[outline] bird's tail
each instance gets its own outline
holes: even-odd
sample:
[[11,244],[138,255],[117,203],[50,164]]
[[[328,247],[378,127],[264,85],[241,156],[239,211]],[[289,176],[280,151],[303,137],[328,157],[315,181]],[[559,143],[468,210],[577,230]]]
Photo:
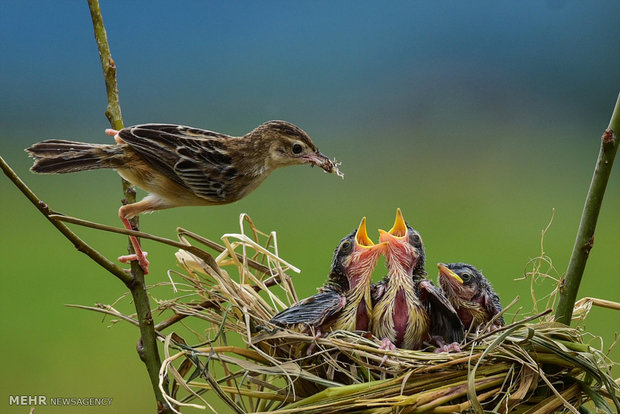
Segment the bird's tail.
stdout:
[[35,144],[25,150],[34,160],[34,165],[30,168],[33,172],[46,174],[53,173],[68,173],[80,171],[107,168],[115,168],[123,165],[123,150],[121,146],[117,145],[96,144],[77,142],[65,140],[47,140]]

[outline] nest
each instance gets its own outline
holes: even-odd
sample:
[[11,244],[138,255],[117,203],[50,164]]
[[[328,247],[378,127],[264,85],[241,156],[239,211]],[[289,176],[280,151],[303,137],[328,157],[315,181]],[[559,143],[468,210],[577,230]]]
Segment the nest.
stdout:
[[[156,327],[162,329],[180,321],[196,320],[205,331],[196,332],[198,345],[189,345],[190,341],[173,332],[165,337],[165,354],[160,373],[160,389],[177,412],[185,407],[197,407],[219,412],[213,405],[216,397],[237,413],[261,412],[280,413],[426,413],[477,412],[518,413],[581,412],[576,408],[591,400],[596,410],[611,413],[620,409],[618,398],[620,388],[610,376],[611,363],[602,351],[584,343],[580,330],[552,322],[547,311],[514,323],[492,333],[468,334],[462,352],[450,354],[407,350],[388,351],[379,349],[379,341],[361,333],[338,331],[319,339],[302,332],[274,327],[267,322],[274,314],[299,300],[288,272],[299,272],[295,267],[279,257],[275,232],[268,234],[259,232],[247,215],[241,215],[241,233],[222,235],[223,249],[216,258],[204,250],[178,250],[176,257],[183,272],[169,271],[175,299],[160,302],[160,310],[174,311],[174,315]],[[310,356],[306,351],[313,341],[317,344]],[[195,237],[212,248],[217,243]]]

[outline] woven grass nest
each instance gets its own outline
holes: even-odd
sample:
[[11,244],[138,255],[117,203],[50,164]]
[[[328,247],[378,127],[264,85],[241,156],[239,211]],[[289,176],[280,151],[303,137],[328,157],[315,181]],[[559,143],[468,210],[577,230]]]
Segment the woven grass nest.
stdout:
[[[581,405],[590,400],[595,411],[611,413],[619,411],[620,388],[610,375],[612,363],[602,351],[584,343],[584,331],[553,322],[547,311],[509,324],[494,333],[468,334],[461,353],[439,353],[407,350],[387,351],[379,349],[379,341],[361,333],[338,331],[318,340],[313,355],[306,355],[307,346],[315,340],[312,336],[292,330],[276,328],[267,322],[273,315],[299,300],[289,273],[299,270],[279,257],[275,231],[269,234],[258,231],[248,216],[241,215],[241,232],[222,235],[224,250],[215,258],[206,248],[196,255],[180,249],[175,255],[182,271],[169,271],[174,294],[173,300],[159,301],[159,311],[175,312],[170,321],[197,319],[205,331],[195,333],[198,338],[184,338],[175,332],[165,337],[164,359],[160,373],[160,388],[177,413],[187,407],[197,407],[217,412],[212,403],[218,398],[236,413],[416,413],[488,412],[513,413],[588,412]],[[211,246],[216,243],[202,239],[203,243]]]

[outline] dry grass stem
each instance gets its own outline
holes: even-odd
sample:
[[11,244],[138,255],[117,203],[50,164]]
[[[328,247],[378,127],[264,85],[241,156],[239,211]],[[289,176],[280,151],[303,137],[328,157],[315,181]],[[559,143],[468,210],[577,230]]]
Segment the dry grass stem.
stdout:
[[[221,244],[179,228],[179,240],[184,246],[174,254],[180,269],[168,271],[171,299],[157,301],[162,319],[155,327],[164,345],[164,357],[160,371],[160,390],[176,413],[187,407],[197,407],[215,412],[214,397],[237,413],[370,413],[446,413],[467,410],[472,412],[525,413],[578,412],[577,407],[591,399],[602,413],[618,410],[620,387],[611,377],[610,370],[614,363],[599,349],[584,342],[582,330],[553,322],[549,309],[535,312],[493,332],[486,330],[468,333],[459,353],[435,353],[431,350],[379,350],[379,340],[357,332],[337,331],[319,339],[297,330],[276,328],[267,322],[273,315],[298,300],[289,272],[299,272],[294,265],[279,256],[276,234],[260,232],[247,215],[240,215],[240,232],[223,234]],[[592,304],[617,310],[618,304],[593,298],[585,298],[576,304],[576,317],[585,318]],[[123,315],[115,308],[99,305],[91,309],[135,324],[135,318]],[[534,282],[551,260],[538,258],[529,276]],[[216,252],[216,256],[189,243],[189,237]],[[309,357],[306,351],[313,342],[317,345]],[[547,298],[547,304],[555,303],[554,293]],[[166,334],[162,332],[170,327],[178,331]],[[506,309],[517,306],[518,297]],[[384,354],[389,356],[382,365]]]

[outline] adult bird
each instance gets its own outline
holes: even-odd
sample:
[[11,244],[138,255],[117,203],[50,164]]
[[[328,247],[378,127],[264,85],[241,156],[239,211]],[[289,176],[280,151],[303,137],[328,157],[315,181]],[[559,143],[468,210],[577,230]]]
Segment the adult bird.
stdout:
[[[373,298],[372,333],[381,340],[381,349],[403,348],[408,349],[420,349],[425,341],[433,340],[441,346],[445,345],[445,341],[456,344],[463,339],[463,326],[454,309],[441,292],[426,276],[425,267],[425,253],[422,239],[419,233],[406,223],[400,209],[398,209],[394,225],[388,232],[380,230],[380,241],[388,243],[386,254],[388,274],[382,281],[373,286]],[[448,350],[459,350],[456,346]]]
[[[386,248],[386,243],[374,244],[367,234],[366,225],[366,219],[364,216],[358,228],[341,240],[334,252],[331,268],[327,282],[320,288],[318,293],[297,303],[275,315],[269,322],[284,327],[300,327],[308,332],[314,332],[317,338],[334,330],[365,331],[370,330],[372,307],[370,288],[372,272],[379,258]],[[312,353],[312,345],[307,352]]]
[[[132,126],[119,130],[106,130],[106,134],[115,136],[116,145],[95,144],[53,139],[37,143],[25,150],[35,160],[31,170],[36,173],[65,173],[106,168],[114,168],[125,180],[150,193],[140,201],[119,208],[119,215],[126,229],[132,229],[129,219],[142,213],[174,207],[194,205],[219,205],[235,202],[254,190],[277,168],[298,164],[317,165],[327,172],[341,174],[335,163],[321,153],[306,132],[291,123],[283,121],[268,121],[243,136],[235,137],[220,133],[191,127],[168,124],[148,124]],[[126,256],[123,261],[138,260],[144,271],[148,274],[148,262],[136,238],[130,235],[136,256]]]
[[[438,282],[446,296],[457,312],[466,329],[472,329],[477,330],[492,320],[502,309],[499,297],[495,292],[491,284],[479,270],[471,264],[463,263],[438,263],[439,272]],[[505,325],[504,318],[500,315],[489,328],[493,329]]]

